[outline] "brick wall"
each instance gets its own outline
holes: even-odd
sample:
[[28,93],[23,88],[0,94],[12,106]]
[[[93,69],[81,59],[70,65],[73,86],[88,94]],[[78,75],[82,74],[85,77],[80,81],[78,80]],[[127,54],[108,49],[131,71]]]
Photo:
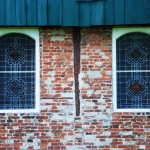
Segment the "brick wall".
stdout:
[[79,76],[80,100],[80,116],[76,116],[74,85],[74,74],[73,61],[74,57],[73,52],[72,28],[44,28],[40,29],[41,74],[41,87],[40,114],[0,114],[0,150],[52,150],[50,149],[72,150],[131,150],[150,149],[150,113],[114,113],[112,109],[112,68],[111,64],[112,58],[111,42],[112,28],[100,28],[81,28],[81,70]]

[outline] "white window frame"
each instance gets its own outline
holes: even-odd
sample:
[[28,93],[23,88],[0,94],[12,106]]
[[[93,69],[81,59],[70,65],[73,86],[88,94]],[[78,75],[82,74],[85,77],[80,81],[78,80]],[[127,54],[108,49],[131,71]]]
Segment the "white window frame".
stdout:
[[18,28],[20,29],[16,28],[0,28],[0,37],[8,34],[15,33],[23,34],[28,36],[35,40],[35,49],[36,53],[35,58],[36,56],[35,62],[36,60],[35,67],[36,78],[35,81],[35,108],[33,109],[20,109],[0,110],[0,113],[39,113],[40,94],[40,58],[39,41],[39,29],[35,28]]
[[117,78],[116,74],[117,70],[116,69],[116,42],[118,38],[128,33],[138,32],[145,33],[150,35],[150,27],[128,27],[124,28],[113,28],[112,35],[112,77],[113,81],[112,79],[113,96],[113,111],[116,112],[150,112],[150,108],[146,109],[126,109],[128,108],[124,109],[118,109],[117,106],[117,83],[116,76]]

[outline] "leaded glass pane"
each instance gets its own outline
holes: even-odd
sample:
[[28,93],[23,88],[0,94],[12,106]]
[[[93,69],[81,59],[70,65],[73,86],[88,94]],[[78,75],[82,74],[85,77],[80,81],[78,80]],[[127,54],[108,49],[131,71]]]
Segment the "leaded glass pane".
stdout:
[[150,108],[150,56],[150,36],[146,34],[142,33],[131,33],[125,35],[121,37],[117,40],[117,92],[117,109],[128,108],[132,109],[131,108],[135,109],[140,108],[138,109],[146,108]]
[[35,100],[34,102],[35,96],[34,92],[35,88],[35,73],[0,73],[0,107],[1,111],[3,109],[25,109],[30,108],[30,109],[35,107]]
[[0,109],[3,110],[9,110],[9,109],[13,110],[18,109],[16,110],[23,109],[34,109],[35,107],[35,41],[31,38],[25,35],[19,34],[9,34],[0,38]]
[[117,73],[117,106],[119,109],[126,108],[150,108],[150,72],[130,72],[121,72]]
[[[146,34],[142,33],[129,33],[131,34],[127,34],[121,37],[117,40],[117,70],[136,70],[150,70],[150,36]],[[136,65],[136,69],[135,67]]]
[[29,37],[24,35],[16,34],[9,34],[9,35],[1,37],[0,40],[0,71],[34,71],[35,69],[35,41]]

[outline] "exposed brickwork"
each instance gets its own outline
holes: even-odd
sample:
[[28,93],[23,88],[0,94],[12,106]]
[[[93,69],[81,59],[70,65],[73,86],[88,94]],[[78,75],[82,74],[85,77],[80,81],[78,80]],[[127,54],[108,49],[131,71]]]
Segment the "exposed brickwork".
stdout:
[[111,40],[112,28],[96,28],[81,28],[81,69],[79,77],[81,112],[80,116],[76,117],[75,112],[74,78],[73,67],[73,51],[72,28],[44,28],[40,29],[41,74],[41,87],[40,114],[0,114],[0,150],[54,150],[58,149],[65,150],[138,150],[150,150],[150,113],[114,113],[112,109],[112,68],[111,63],[112,59]]

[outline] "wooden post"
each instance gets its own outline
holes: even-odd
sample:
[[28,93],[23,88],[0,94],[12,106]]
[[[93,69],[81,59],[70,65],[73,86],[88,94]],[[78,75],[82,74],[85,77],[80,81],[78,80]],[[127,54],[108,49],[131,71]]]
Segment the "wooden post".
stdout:
[[80,65],[80,50],[81,52],[80,47],[81,36],[80,31],[80,27],[74,27],[73,30],[73,36],[74,52],[74,71],[75,87],[75,93],[76,109],[76,116],[79,116],[80,114],[80,94],[79,85],[79,81]]

